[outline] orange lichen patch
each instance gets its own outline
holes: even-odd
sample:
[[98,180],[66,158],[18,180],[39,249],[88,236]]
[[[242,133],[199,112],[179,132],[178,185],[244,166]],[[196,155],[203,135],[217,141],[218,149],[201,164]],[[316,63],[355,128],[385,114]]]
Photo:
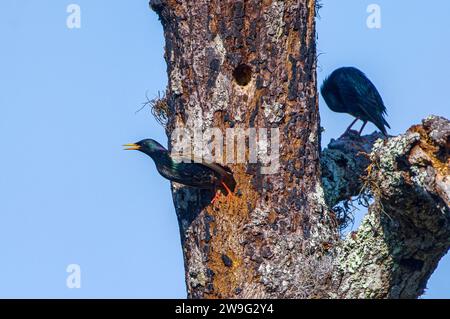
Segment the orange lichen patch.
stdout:
[[[259,196],[253,189],[244,168],[237,164],[233,169],[233,175],[237,183],[236,189],[239,189],[241,196],[235,195],[226,199],[223,197],[213,205],[207,208],[208,213],[214,217],[214,221],[210,226],[214,235],[209,243],[211,247],[211,254],[207,263],[207,267],[212,270],[215,274],[213,278],[214,291],[206,296],[208,298],[216,298],[233,297],[240,283],[251,282],[255,277],[254,271],[251,267],[247,267],[245,261],[244,248],[241,244],[243,238],[235,234],[243,234],[243,226],[248,223],[250,211],[255,204]],[[232,262],[231,267],[224,264],[222,257],[222,253],[230,258]]]
[[366,169],[367,174],[366,175],[366,176],[370,176],[372,172],[374,164],[372,163],[370,163]]
[[308,46],[312,44],[310,43],[315,43],[315,22],[316,4],[316,0],[309,0],[308,3],[308,13],[307,32]]
[[296,158],[294,162],[294,166],[296,170],[300,170],[300,169],[302,165],[302,161],[298,158]]
[[291,231],[294,232],[296,231],[298,227],[301,223],[301,219],[300,214],[296,213],[298,214],[294,214],[292,218],[291,227]]
[[217,20],[213,18],[209,20],[209,29],[212,34],[217,34],[218,30]]
[[179,6],[177,5],[177,1],[175,0],[167,0],[166,2],[167,6],[173,9],[177,9]]
[[[411,132],[420,133],[420,141],[419,146],[422,152],[423,151],[425,156],[427,160],[430,160],[432,165],[440,174],[444,176],[448,176],[450,172],[450,159],[447,155],[443,162],[437,157],[437,153],[439,149],[431,140],[422,125],[416,125],[411,127],[408,131]],[[410,158],[418,154],[419,150],[414,147],[411,151],[409,157]]]
[[271,225],[272,224],[276,221],[277,217],[277,215],[274,211],[270,211],[268,218],[268,221]]
[[213,251],[210,257],[210,261],[208,263],[208,267],[215,272],[213,283],[214,290],[212,294],[207,295],[207,298],[215,299],[216,298],[229,298],[233,296],[237,288],[239,288],[239,283],[242,282],[243,266],[241,261],[241,257],[233,252],[232,250],[228,250],[223,253],[232,261],[232,265],[228,266],[224,265],[222,258],[222,254],[217,251]]
[[289,82],[291,78],[292,80],[292,71],[291,62],[289,59],[289,55],[291,54],[295,56],[300,52],[301,46],[301,41],[300,41],[298,32],[296,32],[292,30],[290,30],[288,36],[286,40],[286,46],[288,49],[286,56],[285,54],[285,59],[284,63],[288,68],[288,72]]
[[326,251],[328,251],[332,249],[333,248],[333,244],[330,242],[322,242],[322,248]]
[[[262,88],[260,89],[255,89],[250,101],[248,102],[249,108],[250,109],[254,110],[258,107],[258,103],[261,99],[261,98],[267,94],[268,94],[268,92],[267,88]],[[250,126],[250,119],[248,119],[248,121],[247,125]]]
[[221,110],[218,110],[213,113],[213,123],[214,127],[218,127],[218,126],[223,124],[224,122],[224,117],[225,111]]
[[185,127],[186,122],[183,115],[179,113],[177,113],[175,117],[174,124],[174,126],[178,128],[182,128]]

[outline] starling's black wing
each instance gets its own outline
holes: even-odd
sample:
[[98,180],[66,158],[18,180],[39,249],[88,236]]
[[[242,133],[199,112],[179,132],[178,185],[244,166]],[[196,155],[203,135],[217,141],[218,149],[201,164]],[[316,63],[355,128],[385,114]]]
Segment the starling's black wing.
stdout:
[[386,108],[380,95],[374,84],[366,77],[364,73],[355,68],[348,68],[347,72],[345,72],[345,81],[347,85],[341,85],[341,95],[353,115],[359,117],[363,120],[367,120],[373,123],[387,136],[385,125],[390,128],[389,124],[386,121],[383,116],[386,112]]
[[[233,175],[230,169],[224,166],[217,163],[209,163],[204,161],[200,158],[198,158],[194,156],[194,163],[197,164],[202,165],[214,171],[220,178],[220,182],[225,182],[229,188],[229,189],[233,191],[236,183],[233,177]],[[171,158],[177,162],[184,162],[189,163],[193,160],[184,157],[174,156]]]
[[170,165],[161,165],[158,169],[161,175],[172,181],[185,185],[199,188],[208,189],[214,189],[219,182],[221,178],[219,174],[212,169],[200,163],[184,162],[172,161]]
[[156,160],[158,170],[162,176],[172,181],[185,185],[200,188],[208,189],[225,188],[220,184],[225,183],[230,190],[233,191],[236,184],[232,174],[230,170],[216,163],[207,163],[203,162],[199,163],[194,162],[190,159],[175,156],[171,158],[167,153]]
[[221,179],[220,182],[222,182],[226,184],[229,189],[233,192],[235,188],[236,184],[236,182],[230,169],[219,164],[215,163],[202,163],[202,165],[204,165],[209,168],[213,170],[220,175]]

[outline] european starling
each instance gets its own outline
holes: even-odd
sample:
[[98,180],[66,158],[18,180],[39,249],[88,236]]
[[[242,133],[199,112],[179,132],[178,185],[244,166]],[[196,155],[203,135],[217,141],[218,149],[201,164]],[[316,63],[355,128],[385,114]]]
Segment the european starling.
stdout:
[[358,134],[360,135],[368,121],[372,122],[386,137],[387,135],[385,126],[390,127],[383,115],[386,114],[386,108],[380,95],[373,83],[367,78],[365,74],[356,68],[352,67],[344,67],[334,70],[329,77],[325,79],[321,87],[321,93],[327,105],[332,111],[351,114],[356,118],[347,129],[344,134],[348,132],[358,119],[364,122]]
[[125,144],[125,150],[138,150],[146,154],[152,158],[160,175],[169,180],[175,182],[188,186],[201,189],[209,189],[215,193],[212,203],[218,198],[219,194],[217,191],[221,191],[224,194],[230,195],[234,190],[236,183],[230,170],[218,164],[212,163],[199,163],[174,160],[167,149],[153,139],[145,139],[135,143],[129,144]]

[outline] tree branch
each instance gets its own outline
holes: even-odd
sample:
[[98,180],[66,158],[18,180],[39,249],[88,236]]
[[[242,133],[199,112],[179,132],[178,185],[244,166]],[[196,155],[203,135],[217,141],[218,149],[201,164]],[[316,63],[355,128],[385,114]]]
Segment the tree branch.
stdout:
[[384,137],[381,133],[375,132],[370,135],[360,136],[354,131],[350,131],[349,134],[345,134],[336,140],[332,139],[327,148],[323,150],[321,156],[322,182],[325,195],[325,199],[329,207],[333,207],[339,202],[359,194],[363,185],[363,180],[359,177],[367,175],[365,172],[370,163],[369,155],[376,140]]
[[[387,141],[377,140],[370,156],[371,163],[367,169],[368,173],[367,180],[375,199],[357,232],[350,234],[337,250],[337,270],[334,274],[334,282],[336,289],[335,297],[348,298],[416,298],[422,294],[429,278],[441,258],[447,251],[450,246],[450,217],[449,202],[450,192],[449,167],[450,122],[442,117],[431,116],[423,121],[422,125],[413,126],[405,134],[392,138]],[[340,193],[352,194],[353,189],[340,187]],[[334,195],[333,191],[329,197],[331,202],[341,197]],[[333,174],[347,179],[349,174]],[[343,182],[332,179],[336,186]]]

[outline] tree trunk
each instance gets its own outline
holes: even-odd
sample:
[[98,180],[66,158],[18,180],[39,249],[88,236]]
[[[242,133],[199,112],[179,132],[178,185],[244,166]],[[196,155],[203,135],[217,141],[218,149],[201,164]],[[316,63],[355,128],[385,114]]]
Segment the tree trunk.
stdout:
[[[319,117],[316,78],[315,16],[316,4],[314,0],[245,0],[198,0],[194,1],[152,0],[149,5],[158,13],[164,28],[169,81],[167,92],[167,135],[171,136],[175,129],[184,128],[193,133],[215,127],[226,135],[227,129],[269,128],[273,147],[278,131],[280,143],[277,169],[269,174],[265,171],[266,163],[223,163],[230,168],[237,183],[233,197],[210,204],[211,194],[173,183],[172,189],[182,240],[188,296],[192,298],[272,298],[367,297],[414,297],[421,293],[426,280],[449,245],[448,178],[448,131],[443,145],[431,140],[431,133],[422,127],[398,140],[392,139],[385,143],[378,142],[370,158],[355,160],[356,148],[370,152],[375,137],[357,138],[339,141],[344,147],[331,148],[321,157],[324,169],[323,188],[321,174]],[[361,231],[346,241],[340,241],[338,220],[332,208],[341,200],[357,194],[361,186],[360,177],[368,166],[370,170],[365,184],[375,195],[375,199]],[[421,143],[430,143],[423,150],[432,160],[420,165],[406,181],[402,174],[409,174],[414,164],[402,156]],[[192,142],[196,157],[204,155],[202,139]],[[260,136],[256,144],[248,142],[246,146],[264,149],[264,139]],[[391,152],[390,162],[379,156],[383,152]],[[422,239],[430,240],[435,246],[426,248]],[[394,162],[401,156],[403,167],[397,168]],[[346,164],[339,160],[340,154],[350,159]],[[438,179],[443,186],[441,193],[437,192]],[[435,169],[433,178],[428,175],[430,169]],[[427,223],[421,226],[414,218]],[[432,155],[443,150],[445,155]],[[421,216],[425,208],[426,218]]]

